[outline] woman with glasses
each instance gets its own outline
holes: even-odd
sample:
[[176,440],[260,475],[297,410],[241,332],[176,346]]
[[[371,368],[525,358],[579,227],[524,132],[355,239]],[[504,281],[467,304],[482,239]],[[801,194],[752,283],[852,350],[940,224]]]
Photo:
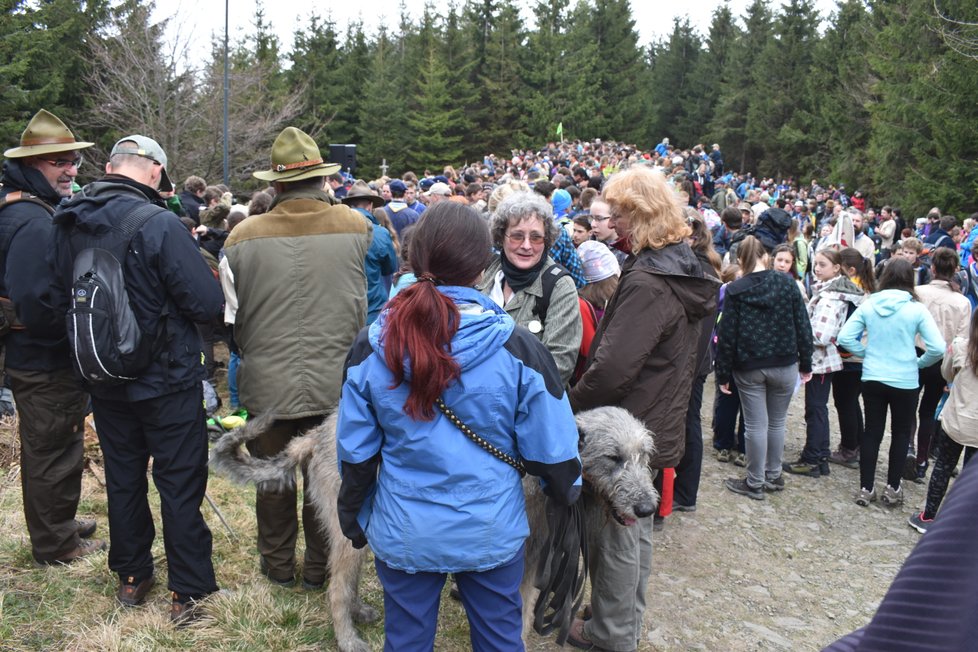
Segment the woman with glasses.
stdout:
[[552,205],[537,193],[523,191],[510,194],[497,205],[491,221],[493,243],[499,252],[486,269],[478,289],[506,311],[515,321],[540,338],[555,360],[562,382],[566,387],[574,371],[583,331],[576,286],[570,275],[547,254],[558,234],[558,226],[554,223]]

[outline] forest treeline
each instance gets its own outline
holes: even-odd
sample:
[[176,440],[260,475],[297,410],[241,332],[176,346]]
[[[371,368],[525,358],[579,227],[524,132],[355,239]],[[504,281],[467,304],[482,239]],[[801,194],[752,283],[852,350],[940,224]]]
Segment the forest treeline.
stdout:
[[[678,146],[721,143],[728,168],[773,177],[813,178],[864,190],[875,202],[897,204],[914,214],[935,205],[962,215],[978,210],[978,4],[972,0],[843,0],[829,16],[819,15],[812,0],[753,1],[740,16],[718,2],[706,33],[700,33],[685,19],[675,19],[670,36],[650,44],[640,43],[628,0],[536,0],[526,20],[516,0],[467,0],[403,13],[370,34],[357,21],[341,29],[328,18],[311,16],[285,52],[271,28],[274,5],[260,6],[247,33],[237,35],[230,51],[230,155],[232,184],[246,187],[252,170],[265,164],[270,142],[289,123],[314,134],[320,143],[357,143],[361,177],[374,178],[386,159],[390,174],[479,161],[489,152],[507,156],[513,148],[536,148],[555,138],[558,123],[565,139],[615,139],[650,149],[665,136]],[[0,42],[0,138],[9,147],[37,108],[49,108],[104,149],[124,133],[143,132],[159,139],[170,155],[174,175],[220,178],[222,165],[223,39],[215,37],[207,61],[190,60],[188,38],[164,39],[164,24],[151,22],[153,3],[130,0],[6,0]]]

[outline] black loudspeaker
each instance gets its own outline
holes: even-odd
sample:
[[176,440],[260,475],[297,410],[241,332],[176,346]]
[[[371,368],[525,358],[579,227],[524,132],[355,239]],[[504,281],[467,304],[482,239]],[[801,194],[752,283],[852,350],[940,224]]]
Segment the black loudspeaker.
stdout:
[[357,145],[353,144],[329,144],[329,161],[333,163],[339,163],[344,171],[355,172],[357,167],[356,154]]

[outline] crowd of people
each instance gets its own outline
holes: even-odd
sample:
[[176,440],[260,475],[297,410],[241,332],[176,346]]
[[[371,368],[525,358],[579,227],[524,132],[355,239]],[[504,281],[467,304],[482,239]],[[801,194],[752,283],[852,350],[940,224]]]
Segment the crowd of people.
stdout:
[[[562,505],[594,499],[584,490],[573,412],[601,406],[620,406],[642,421],[656,440],[649,468],[664,499],[656,513],[627,524],[610,519],[590,534],[590,606],[571,625],[568,642],[584,649],[632,650],[641,636],[654,533],[671,510],[695,512],[704,452],[701,412],[708,375],[716,382],[711,441],[717,461],[746,468],[723,486],[755,501],[787,488],[785,474],[821,478],[836,464],[860,469],[852,500],[901,506],[903,480],[923,482],[934,458],[925,508],[907,521],[922,533],[933,523],[962,451],[969,461],[976,440],[978,213],[962,221],[937,209],[908,224],[896,206],[875,207],[861,191],[728,172],[719,145],[678,150],[665,140],[647,151],[613,142],[558,143],[463,167],[360,180],[324,159],[312,137],[290,126],[272,144],[269,169],[253,174],[269,187],[242,198],[193,174],[178,193],[168,176],[166,153],[151,137],[128,135],[113,147],[104,177],[79,189],[73,183],[86,148],[56,116],[41,110],[5,157],[0,195],[0,264],[6,374],[19,414],[24,507],[35,562],[64,565],[105,549],[92,520],[77,520],[84,416],[91,408],[105,460],[110,530],[109,567],[120,578],[116,596],[123,605],[139,606],[155,585],[146,473],[149,460],[161,499],[172,618],[178,625],[193,620],[203,599],[217,591],[209,531],[199,511],[207,480],[202,382],[219,372],[213,346],[227,344],[229,405],[243,415],[274,414],[273,425],[248,445],[252,456],[268,459],[335,410],[342,479],[338,518],[353,546],[371,545],[383,591],[389,649],[431,649],[440,593],[448,574],[454,574],[476,650],[522,650],[519,588],[527,526],[520,475],[537,475],[548,497]],[[299,515],[296,486],[256,491],[258,568],[273,584],[318,589],[328,581],[328,547],[307,491]],[[91,300],[78,281],[95,277],[100,290],[124,301],[106,342],[79,343],[77,319]],[[797,460],[784,461],[787,408],[803,386],[807,441]],[[875,477],[889,411],[892,428],[885,483]],[[110,271],[85,251],[119,249]],[[102,364],[106,350],[119,351],[123,373]],[[833,447],[829,398],[838,414],[839,438]],[[301,519],[305,540],[303,560],[295,559]],[[464,440],[467,430],[494,459]],[[86,372],[89,357],[103,368]]]

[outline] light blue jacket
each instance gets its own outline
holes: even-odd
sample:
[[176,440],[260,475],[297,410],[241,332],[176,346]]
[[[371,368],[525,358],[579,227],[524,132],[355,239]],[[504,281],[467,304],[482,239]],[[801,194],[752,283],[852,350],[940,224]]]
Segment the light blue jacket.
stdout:
[[[862,381],[876,381],[900,389],[916,389],[919,385],[918,370],[940,361],[944,353],[945,343],[933,317],[924,305],[913,300],[907,291],[891,289],[874,293],[852,314],[837,336],[837,345],[856,356],[864,358]],[[917,358],[914,342],[919,333],[925,345],[925,353]],[[864,331],[867,335],[865,346],[861,340]]]
[[[468,440],[437,408],[433,421],[414,421],[402,409],[410,391],[406,383],[392,389],[393,379],[384,359],[384,326],[391,310],[390,305],[370,328],[363,330],[350,351],[339,407],[337,434],[338,457],[344,478],[339,500],[341,512],[353,513],[376,556],[391,567],[409,572],[449,572],[489,570],[513,559],[529,534],[521,479],[517,471]],[[500,449],[523,460],[528,472],[544,479],[546,490],[562,502],[575,501],[581,484],[577,428],[553,359],[541,342],[488,299],[472,288],[440,287],[461,309],[461,323],[450,349],[461,368],[461,377],[442,394],[445,402],[467,426]],[[351,505],[348,491],[356,466],[370,464],[380,453],[379,470],[368,475],[373,486]]]

